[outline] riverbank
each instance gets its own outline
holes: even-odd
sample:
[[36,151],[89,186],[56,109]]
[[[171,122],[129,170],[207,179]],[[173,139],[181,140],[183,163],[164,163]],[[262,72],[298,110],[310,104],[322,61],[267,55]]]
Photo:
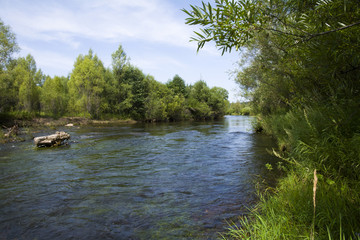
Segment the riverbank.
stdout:
[[277,139],[278,149],[273,150],[278,159],[278,163],[267,168],[281,168],[284,177],[280,178],[276,188],[268,188],[258,193],[260,200],[247,216],[241,218],[239,222],[231,225],[226,239],[318,239],[322,240],[339,239],[360,239],[360,204],[359,161],[360,153],[359,148],[360,136],[350,129],[358,126],[350,121],[345,125],[338,126],[339,119],[348,119],[346,113],[341,114],[323,110],[322,106],[310,109],[293,109],[285,114],[281,114],[263,117],[258,123],[265,133],[272,135]]
[[1,126],[0,135],[0,143],[13,142],[18,142],[24,140],[24,135],[30,135],[34,132],[38,131],[39,128],[50,128],[79,126],[94,125],[113,125],[130,124],[134,124],[138,122],[130,119],[120,119],[98,120],[80,117],[62,117],[57,119],[49,117],[40,117],[20,119],[16,119],[9,117],[7,118],[2,118],[0,122]]
[[78,125],[101,124],[132,124],[137,122],[134,120],[128,119],[124,120],[120,119],[98,120],[80,117],[62,117],[57,119],[49,117],[35,117],[37,118],[27,119],[7,119],[4,123],[2,120],[2,125],[8,127],[10,127],[16,125],[20,127],[40,127],[44,126],[49,127],[64,126],[68,124]]

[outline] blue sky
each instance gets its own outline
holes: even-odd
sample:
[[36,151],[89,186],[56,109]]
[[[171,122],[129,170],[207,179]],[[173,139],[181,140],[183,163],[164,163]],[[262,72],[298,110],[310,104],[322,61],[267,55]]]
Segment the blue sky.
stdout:
[[12,30],[16,35],[17,41],[21,49],[20,55],[25,56],[29,53],[34,56],[38,67],[46,74],[53,76],[67,76],[72,70],[75,59],[80,54],[86,54],[90,48],[98,55],[106,67],[111,67],[111,55],[121,43],[132,64],[140,68],[144,73],[154,76],[156,80],[165,83],[176,74],[182,77],[188,85],[202,79],[211,87],[216,86],[226,88],[229,92],[230,101],[241,99],[238,95],[238,87],[229,73],[238,67],[236,63],[239,59],[239,54],[235,52],[222,55],[212,44],[208,45],[198,53],[196,52],[197,46],[195,42],[189,42],[195,28],[185,24],[186,14],[179,9],[185,8],[189,9],[189,4],[201,5],[201,0],[59,0],[0,0],[0,17],[5,24],[11,26]]

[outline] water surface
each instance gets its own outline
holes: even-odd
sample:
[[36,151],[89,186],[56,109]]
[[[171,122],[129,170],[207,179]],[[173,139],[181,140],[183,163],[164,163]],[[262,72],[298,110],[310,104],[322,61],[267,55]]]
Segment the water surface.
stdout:
[[[251,124],[254,118],[241,116],[229,117],[219,121],[199,123],[192,122],[182,123],[144,124],[113,126],[70,128],[64,129],[71,134],[73,142],[69,146],[37,150],[31,140],[21,143],[0,145],[0,239],[217,239],[227,226],[226,221],[244,213],[246,207],[251,206],[254,200],[254,180],[260,175],[265,178],[271,177],[264,164],[275,161],[265,150],[272,147],[273,141],[268,137],[252,133]],[[36,136],[54,132],[52,131],[37,132]]]

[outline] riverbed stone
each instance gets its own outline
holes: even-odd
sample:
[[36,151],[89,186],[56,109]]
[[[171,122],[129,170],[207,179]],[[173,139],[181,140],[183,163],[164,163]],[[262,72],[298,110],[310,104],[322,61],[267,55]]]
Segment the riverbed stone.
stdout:
[[35,145],[38,147],[48,147],[59,146],[63,144],[68,140],[70,139],[70,134],[67,133],[63,131],[58,131],[54,134],[45,136],[42,136],[34,138]]

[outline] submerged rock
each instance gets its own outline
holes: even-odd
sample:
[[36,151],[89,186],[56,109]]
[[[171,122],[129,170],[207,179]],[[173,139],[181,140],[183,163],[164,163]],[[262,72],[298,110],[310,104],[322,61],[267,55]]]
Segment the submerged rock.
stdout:
[[59,146],[67,142],[70,138],[70,134],[67,133],[62,131],[60,132],[58,131],[54,134],[46,136],[42,136],[34,138],[34,141],[37,147],[48,147]]

